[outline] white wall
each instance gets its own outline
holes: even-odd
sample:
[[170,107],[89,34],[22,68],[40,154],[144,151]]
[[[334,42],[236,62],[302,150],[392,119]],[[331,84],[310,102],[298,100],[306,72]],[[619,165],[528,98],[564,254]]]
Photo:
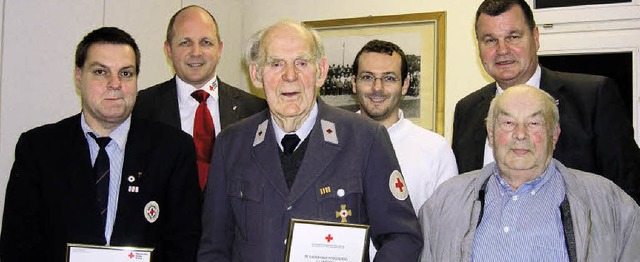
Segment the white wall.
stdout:
[[141,0],[132,1],[124,0],[59,0],[55,1],[39,0],[1,0],[0,11],[2,15],[1,67],[0,94],[0,214],[4,206],[4,194],[14,156],[15,143],[21,133],[37,126],[58,121],[79,112],[80,108],[79,98],[74,87],[73,76],[75,47],[82,37],[92,30],[102,26],[116,26],[128,32],[136,39],[142,54],[141,71],[138,86],[141,89],[165,80],[173,76],[173,72],[164,55],[163,46],[167,24],[171,15],[182,7],[192,4],[198,4],[206,8],[216,16],[225,42],[225,52],[218,68],[220,74],[227,83],[238,84],[243,75],[237,62],[240,56],[241,26],[240,1],[207,0],[171,1]]

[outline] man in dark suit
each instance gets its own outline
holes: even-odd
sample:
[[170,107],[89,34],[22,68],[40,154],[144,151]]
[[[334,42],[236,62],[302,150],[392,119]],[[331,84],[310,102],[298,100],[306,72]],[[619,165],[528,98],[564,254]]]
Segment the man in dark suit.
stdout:
[[[252,36],[247,56],[252,82],[256,87],[264,89],[269,108],[223,131],[218,138],[212,163],[211,175],[204,193],[203,216],[203,232],[197,261],[283,261],[285,257],[285,245],[291,219],[305,219],[370,225],[369,235],[378,251],[376,259],[380,261],[416,261],[422,245],[420,231],[392,145],[384,126],[362,116],[326,105],[315,96],[327,77],[328,65],[320,38],[316,32],[294,21],[281,21]],[[327,235],[317,235],[319,240]],[[352,250],[350,254],[362,254]]]
[[165,51],[171,61],[176,74],[174,78],[139,92],[134,112],[134,117],[149,119],[167,124],[184,131],[194,137],[198,151],[197,156],[201,188],[205,185],[212,152],[211,146],[199,147],[198,134],[194,135],[194,126],[197,114],[197,110],[200,104],[193,95],[196,91],[202,90],[206,92],[205,104],[211,116],[213,131],[207,130],[211,134],[204,134],[212,140],[221,130],[243,118],[247,117],[265,109],[266,101],[223,82],[216,76],[216,68],[222,52],[223,43],[220,39],[216,20],[207,10],[198,6],[188,6],[176,12],[170,20],[164,45]]
[[102,246],[129,246],[153,248],[152,261],[194,261],[200,233],[200,193],[196,178],[195,152],[192,140],[187,134],[162,124],[130,117],[136,99],[137,81],[140,65],[140,52],[135,42],[128,33],[116,28],[106,27],[95,30],[84,37],[76,49],[75,83],[81,97],[82,112],[59,122],[38,127],[22,134],[16,146],[16,153],[7,188],[0,244],[0,258],[4,261],[65,261],[67,243],[87,244]]
[[490,84],[460,100],[456,106],[454,117],[452,145],[460,173],[480,169],[483,165],[493,162],[492,151],[487,142],[487,136],[484,121],[492,98],[506,89],[517,84],[525,84],[542,89],[555,98],[560,111],[560,120],[562,132],[553,155],[557,159],[569,167],[601,175],[615,182],[637,201],[640,201],[640,150],[634,138],[634,130],[623,108],[623,103],[618,93],[616,84],[609,78],[598,76],[557,72],[541,67],[538,63],[539,35],[530,6],[523,0],[485,0],[480,6],[476,14],[476,34],[481,61],[486,72],[494,78],[496,82]]

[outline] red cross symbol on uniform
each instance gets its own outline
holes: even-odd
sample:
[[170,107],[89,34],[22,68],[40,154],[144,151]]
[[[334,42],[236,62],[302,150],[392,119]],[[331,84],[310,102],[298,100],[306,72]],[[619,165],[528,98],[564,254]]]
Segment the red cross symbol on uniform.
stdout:
[[156,208],[152,208],[149,212],[150,215],[153,216],[154,216],[156,212],[155,209]]
[[395,183],[395,187],[399,189],[400,192],[403,192],[403,189],[404,185],[400,179],[401,178],[397,178],[397,182]]
[[326,239],[328,243],[332,240],[333,240],[333,236],[332,238],[331,234],[329,234],[324,238]]
[[333,132],[332,129],[328,129],[325,131],[329,134],[331,134]]

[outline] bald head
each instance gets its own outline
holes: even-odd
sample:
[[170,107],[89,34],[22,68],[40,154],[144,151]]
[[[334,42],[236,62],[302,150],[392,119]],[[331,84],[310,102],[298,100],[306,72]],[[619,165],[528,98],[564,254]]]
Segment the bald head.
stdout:
[[211,13],[205,9],[199,6],[195,5],[191,5],[181,9],[174,14],[171,18],[168,25],[167,30],[166,37],[166,41],[170,43],[174,36],[176,30],[174,27],[176,20],[182,20],[186,18],[191,18],[196,17],[204,21],[208,21],[212,23],[215,30],[216,40],[220,40],[217,22]]

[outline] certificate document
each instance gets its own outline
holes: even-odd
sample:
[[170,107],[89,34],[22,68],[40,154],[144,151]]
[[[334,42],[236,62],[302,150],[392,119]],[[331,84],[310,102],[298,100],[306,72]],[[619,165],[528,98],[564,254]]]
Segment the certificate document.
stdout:
[[83,262],[87,261],[96,262],[151,262],[151,256],[152,248],[128,247],[103,246],[97,245],[93,245],[75,244],[69,243],[67,246],[67,262]]
[[368,235],[369,225],[339,223],[296,219],[292,219],[290,223],[289,236],[287,240],[287,248],[286,261],[299,262],[363,262],[365,249],[369,242]]

